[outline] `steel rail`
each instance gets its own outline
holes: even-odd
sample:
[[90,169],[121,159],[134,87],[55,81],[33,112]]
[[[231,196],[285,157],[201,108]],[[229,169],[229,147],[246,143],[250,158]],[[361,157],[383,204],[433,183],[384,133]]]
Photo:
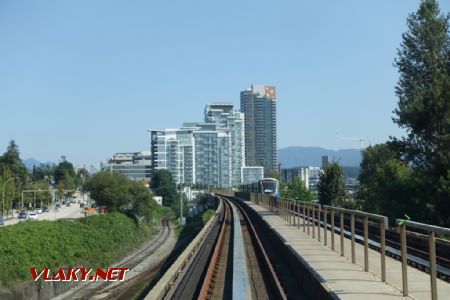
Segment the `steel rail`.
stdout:
[[200,291],[198,299],[207,299],[213,288],[213,276],[217,269],[220,258],[224,247],[225,241],[225,233],[227,225],[227,221],[229,220],[230,216],[230,209],[228,203],[225,207],[225,215],[219,236],[217,242],[216,246],[206,273],[205,278]]
[[276,299],[284,299],[282,300],[288,299],[275,271],[266,252],[258,235],[255,228],[252,223],[249,217],[242,207],[235,201],[232,202],[237,206],[244,217],[245,218],[249,228],[251,229],[250,231],[254,238],[256,242],[258,249],[262,255],[264,262],[265,267],[268,269],[271,280],[275,287],[276,287],[274,291],[277,295],[276,294]]

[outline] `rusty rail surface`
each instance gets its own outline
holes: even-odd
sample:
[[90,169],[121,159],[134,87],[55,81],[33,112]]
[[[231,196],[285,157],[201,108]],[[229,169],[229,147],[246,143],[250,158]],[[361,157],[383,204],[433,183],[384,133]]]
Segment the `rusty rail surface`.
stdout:
[[228,222],[230,218],[230,209],[228,203],[225,206],[225,215],[221,229],[215,249],[209,265],[207,270],[203,284],[198,299],[208,299],[208,297],[211,293],[213,288],[214,282],[214,275],[217,271],[218,265],[221,258],[221,254],[222,254],[225,242],[225,235],[226,227],[229,226]]

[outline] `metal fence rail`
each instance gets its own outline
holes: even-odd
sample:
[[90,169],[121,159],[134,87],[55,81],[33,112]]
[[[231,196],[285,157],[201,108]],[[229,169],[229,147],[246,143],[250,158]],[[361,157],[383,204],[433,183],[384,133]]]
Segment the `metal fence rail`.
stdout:
[[[369,270],[369,256],[368,252],[369,248],[369,237],[368,228],[369,220],[376,221],[380,227],[380,242],[381,264],[381,268],[382,282],[386,282],[386,278],[385,241],[385,231],[388,224],[388,217],[382,216],[383,215],[372,214],[356,210],[352,210],[323,205],[324,213],[324,220],[327,220],[327,214],[329,210],[331,214],[331,232],[332,250],[334,247],[334,215],[337,211],[340,215],[340,220],[341,252],[342,257],[344,254],[344,245],[343,241],[344,237],[344,214],[350,215],[351,229],[351,255],[352,263],[356,263],[355,252],[355,218],[357,217],[363,220],[364,253],[364,269],[367,273]],[[327,228],[326,222],[323,228]]]
[[436,249],[435,234],[441,234],[439,235],[450,237],[450,229],[406,220],[396,219],[396,223],[399,228],[400,232],[401,251],[402,269],[402,273],[403,295],[408,297],[408,289],[407,266],[407,254],[406,231],[407,227],[425,231],[428,232],[428,242],[429,264],[430,281],[431,289],[431,300],[438,300],[437,290],[436,271]]
[[[315,238],[317,233],[317,240],[321,242],[321,228],[323,225],[324,237],[324,245],[328,245],[328,229],[330,229],[331,235],[331,249],[335,252],[335,217],[338,213],[340,222],[338,230],[340,235],[340,254],[344,257],[344,240],[345,236],[344,223],[345,214],[350,216],[350,221],[351,257],[352,263],[356,263],[355,244],[355,218],[359,218],[363,220],[364,254],[364,271],[369,272],[369,235],[368,228],[369,220],[379,223],[380,231],[381,275],[382,282],[386,282],[386,268],[385,247],[386,243],[385,238],[385,231],[388,225],[388,218],[384,216],[360,211],[347,209],[324,205],[323,206],[317,203],[308,202],[282,198],[277,200],[273,197],[255,194],[252,193],[250,198],[252,202],[259,204],[280,215],[286,222],[299,228],[302,219],[303,231]],[[328,212],[331,216],[331,225],[328,224]],[[323,222],[321,215],[323,213]]]
[[[321,241],[320,231],[322,226],[324,231],[324,246],[328,243],[327,235],[329,229],[331,233],[331,249],[335,252],[335,234],[338,230],[340,237],[340,254],[344,257],[344,240],[346,232],[344,226],[344,222],[345,216],[350,216],[350,222],[351,256],[352,263],[356,263],[355,252],[355,219],[361,219],[363,223],[364,267],[365,272],[369,272],[369,236],[368,227],[369,221],[375,222],[379,224],[380,232],[381,276],[382,282],[386,282],[387,278],[386,273],[386,243],[385,234],[388,224],[388,217],[384,216],[360,211],[341,208],[314,203],[282,198],[277,200],[273,197],[255,194],[250,197],[252,201],[265,207],[276,214],[280,215],[286,222],[299,228],[302,222],[303,231],[314,238],[317,225],[317,240]],[[397,219],[396,223],[400,232],[403,295],[408,297],[408,287],[407,264],[408,260],[406,236],[406,228],[412,228],[423,231],[428,233],[428,244],[430,281],[431,289],[431,300],[438,300],[437,289],[436,258],[436,234],[450,238],[450,229],[406,220]],[[335,224],[335,217],[339,214],[339,224]],[[328,224],[328,214],[330,214],[330,224]],[[310,230],[312,227],[312,235]]]

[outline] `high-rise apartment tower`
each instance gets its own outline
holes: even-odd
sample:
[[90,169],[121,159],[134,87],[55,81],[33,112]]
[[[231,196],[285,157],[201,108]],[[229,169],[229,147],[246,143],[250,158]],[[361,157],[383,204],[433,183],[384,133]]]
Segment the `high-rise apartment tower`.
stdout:
[[252,85],[251,88],[241,92],[240,97],[240,107],[245,116],[245,157],[247,166],[263,166],[265,176],[270,176],[272,172],[277,170],[277,150],[276,97],[276,90],[275,86],[257,85]]

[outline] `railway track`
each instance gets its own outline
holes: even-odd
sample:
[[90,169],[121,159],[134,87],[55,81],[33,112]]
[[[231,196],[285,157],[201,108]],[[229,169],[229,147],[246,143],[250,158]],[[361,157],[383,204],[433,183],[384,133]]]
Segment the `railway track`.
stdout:
[[229,197],[218,196],[223,206],[222,212],[213,226],[210,233],[189,260],[184,263],[186,267],[175,272],[182,274],[172,283],[162,299],[308,299],[303,292],[299,290],[299,285],[294,281],[302,279],[291,269],[289,261],[282,261],[286,257],[276,249],[271,247],[271,241],[261,235],[261,230],[266,231],[260,219],[253,218],[243,205]]
[[161,222],[161,229],[158,234],[158,236],[146,245],[128,257],[117,263],[122,267],[126,267],[130,270],[127,274],[126,280],[122,282],[118,281],[114,282],[100,282],[95,285],[89,285],[82,288],[74,293],[73,298],[80,299],[128,299],[133,298],[136,294],[137,287],[142,288],[157,274],[164,261],[163,260],[155,264],[149,268],[144,268],[139,266],[146,258],[157,252],[170,236],[172,231],[169,219],[164,218]]

